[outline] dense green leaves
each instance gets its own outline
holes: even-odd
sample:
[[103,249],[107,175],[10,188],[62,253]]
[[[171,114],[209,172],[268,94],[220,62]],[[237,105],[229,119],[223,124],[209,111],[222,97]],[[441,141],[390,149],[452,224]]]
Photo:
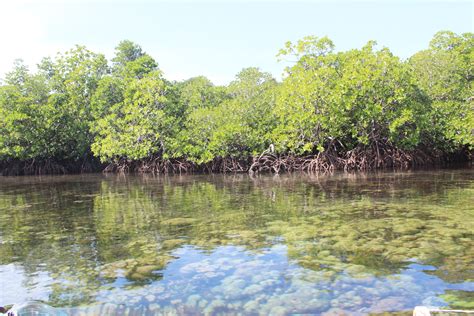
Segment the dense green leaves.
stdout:
[[451,32],[444,31],[436,34],[430,44],[430,48],[414,55],[409,61],[414,70],[419,87],[430,97],[433,109],[430,116],[433,124],[432,134],[437,136],[437,144],[447,146],[460,146],[467,145],[472,149],[474,145],[474,33],[468,33],[457,35]]
[[92,146],[92,151],[103,160],[114,158],[127,158],[133,160],[141,159],[163,150],[163,146],[162,137],[165,132],[166,122],[165,114],[163,110],[166,102],[164,81],[160,79],[160,72],[155,72],[142,79],[131,81],[125,91],[123,101],[118,103],[114,104],[110,110],[111,113],[96,121],[96,126],[92,129],[98,133]]
[[79,159],[89,154],[91,141],[89,123],[92,119],[90,101],[99,81],[107,71],[107,61],[103,55],[93,53],[84,48],[79,46],[63,54],[59,54],[55,60],[47,59],[40,63],[38,74],[30,74],[26,68],[20,63],[16,64],[14,70],[6,76],[6,85],[0,86],[0,127],[2,131],[0,150],[3,159],[12,158],[22,160],[38,158],[43,159]]
[[336,140],[343,144],[348,150],[359,144],[367,145],[377,142],[392,142],[402,147],[415,147],[419,142],[419,136],[426,123],[425,111],[429,104],[423,104],[423,96],[418,90],[408,67],[386,49],[374,51],[374,42],[370,42],[360,50],[351,50],[346,52],[334,53],[330,51],[326,38],[303,45],[299,43],[287,49],[292,51],[297,50],[299,55],[299,61],[288,70],[288,76],[283,83],[280,97],[277,103],[277,114],[281,123],[275,131],[275,139],[279,150],[284,152],[288,150],[299,154],[316,150],[321,151]]
[[256,68],[247,68],[240,72],[227,88],[227,93],[229,97],[213,107],[208,106],[204,103],[194,111],[190,113],[186,122],[183,140],[183,155],[189,159],[198,163],[207,162],[217,157],[247,158],[260,153],[268,146],[267,137],[276,124],[273,118],[273,109],[275,89],[277,85],[275,80],[267,73],[263,73]]
[[291,62],[281,83],[257,68],[244,68],[228,86],[215,86],[206,77],[197,77],[181,82],[170,82],[164,79],[156,61],[132,41],[120,41],[110,65],[104,57],[79,46],[53,59],[46,58],[39,64],[37,73],[32,73],[18,60],[0,87],[0,160],[16,159],[22,161],[31,159],[78,160],[93,154],[104,162],[133,161],[148,158],[168,159],[179,158],[202,164],[220,158],[248,159],[274,149],[281,154],[315,154],[332,150],[337,156],[352,150],[373,150],[385,146],[406,150],[451,153],[474,147],[474,62],[474,39],[472,33],[460,34],[444,31],[436,34],[427,49],[404,61],[393,55],[387,48],[377,49],[375,42],[368,42],[363,48],[337,52],[331,39],[308,36],[294,43],[287,42],[278,55],[279,59]]

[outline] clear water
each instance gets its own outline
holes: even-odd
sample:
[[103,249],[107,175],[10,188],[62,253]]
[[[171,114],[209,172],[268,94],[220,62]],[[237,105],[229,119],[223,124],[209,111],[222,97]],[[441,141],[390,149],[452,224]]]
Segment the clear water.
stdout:
[[114,308],[137,314],[280,314],[303,313],[334,315],[343,313],[352,315],[389,312],[408,312],[418,305],[474,309],[474,169],[449,170],[317,176],[299,174],[251,177],[244,175],[200,175],[157,177],[148,176],[94,175],[35,177],[0,177],[0,306],[37,299],[72,313],[77,311],[110,314]]

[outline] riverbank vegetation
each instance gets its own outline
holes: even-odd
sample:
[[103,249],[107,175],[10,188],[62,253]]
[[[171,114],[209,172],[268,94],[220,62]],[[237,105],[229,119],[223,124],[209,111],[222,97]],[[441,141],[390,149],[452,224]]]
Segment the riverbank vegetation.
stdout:
[[378,49],[372,40],[360,49],[337,51],[329,38],[306,37],[294,43],[287,42],[277,57],[290,63],[281,82],[257,68],[244,68],[228,86],[216,86],[206,77],[197,77],[181,82],[173,82],[166,79],[153,58],[132,41],[123,41],[116,47],[115,56],[110,63],[104,55],[92,52],[82,46],[77,46],[69,51],[41,61],[36,72],[32,72],[21,62],[15,63],[13,70],[6,75],[0,88],[0,168],[4,174],[60,173],[100,170],[113,171],[166,172],[205,171],[210,172],[240,171],[245,172],[306,170],[311,171],[339,169],[362,170],[386,167],[404,167],[471,159],[474,146],[474,34],[443,31],[435,34],[428,48],[403,61],[385,48]]

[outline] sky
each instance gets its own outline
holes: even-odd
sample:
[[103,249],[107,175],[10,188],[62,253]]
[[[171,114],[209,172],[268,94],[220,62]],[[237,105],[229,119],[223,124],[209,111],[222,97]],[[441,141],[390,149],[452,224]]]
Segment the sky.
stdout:
[[362,47],[368,40],[376,40],[380,47],[387,47],[395,54],[403,58],[407,58],[418,51],[427,48],[430,40],[437,31],[450,30],[457,33],[474,32],[474,1],[386,0],[351,1],[347,0],[283,1],[272,0],[240,1],[234,0],[206,1],[96,0],[62,0],[14,0],[10,1],[0,0],[0,78],[11,69],[14,59],[21,58],[33,70],[42,57],[55,55],[79,44],[112,59],[114,49],[121,40],[128,39],[138,44],[157,61],[166,78],[173,80],[181,80],[202,74],[217,84],[227,84],[244,67],[258,67],[262,70],[270,72],[279,80],[286,64],[277,61],[276,55],[286,41],[295,41],[307,35],[327,36],[334,41],[337,51]]

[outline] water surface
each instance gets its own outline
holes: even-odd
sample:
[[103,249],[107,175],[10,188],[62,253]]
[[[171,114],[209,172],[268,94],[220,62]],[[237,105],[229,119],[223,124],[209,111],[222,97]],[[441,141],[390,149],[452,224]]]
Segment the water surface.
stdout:
[[321,176],[297,174],[251,178],[246,175],[202,175],[161,177],[143,176],[97,175],[30,177],[0,177],[0,306],[36,299],[71,312],[109,304],[138,314],[278,314],[305,313],[333,315],[340,313],[356,315],[409,311],[416,305],[443,306],[474,309],[474,169],[344,174]]

